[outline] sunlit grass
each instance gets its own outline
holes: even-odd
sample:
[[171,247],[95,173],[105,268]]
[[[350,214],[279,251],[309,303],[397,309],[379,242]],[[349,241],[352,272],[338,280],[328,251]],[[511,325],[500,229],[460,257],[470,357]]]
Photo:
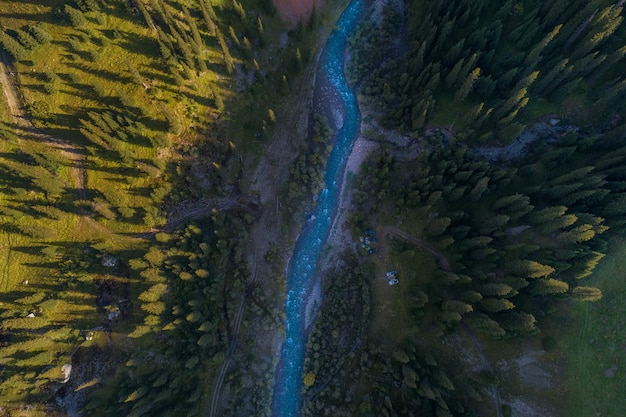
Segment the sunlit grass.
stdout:
[[626,305],[623,301],[626,297],[626,282],[623,277],[626,272],[626,246],[622,239],[615,239],[612,243],[613,251],[600,263],[591,277],[587,278],[589,285],[597,286],[603,291],[604,297],[595,303],[577,303],[572,305],[573,321],[563,338],[559,338],[560,348],[565,354],[567,359],[567,378],[566,383],[569,393],[568,416],[574,417],[591,416],[618,416],[623,412],[626,401],[626,384],[624,384],[624,370],[621,363],[626,345]]

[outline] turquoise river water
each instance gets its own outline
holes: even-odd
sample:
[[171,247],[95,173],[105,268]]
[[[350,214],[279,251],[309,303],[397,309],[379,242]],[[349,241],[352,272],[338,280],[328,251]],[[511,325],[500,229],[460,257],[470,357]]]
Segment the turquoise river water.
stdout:
[[309,214],[298,238],[289,266],[286,305],[286,337],[277,374],[273,404],[273,414],[277,417],[295,417],[300,415],[302,401],[301,394],[303,379],[302,374],[306,341],[306,332],[304,320],[307,298],[320,256],[321,249],[328,236],[339,201],[341,181],[349,154],[359,130],[360,120],[360,113],[355,95],[346,82],[344,75],[344,60],[347,38],[354,31],[363,10],[363,0],[352,0],[341,16],[324,49],[320,62],[322,73],[336,91],[344,107],[343,124],[336,133],[335,142],[328,161],[324,178],[325,186],[318,197],[315,209]]

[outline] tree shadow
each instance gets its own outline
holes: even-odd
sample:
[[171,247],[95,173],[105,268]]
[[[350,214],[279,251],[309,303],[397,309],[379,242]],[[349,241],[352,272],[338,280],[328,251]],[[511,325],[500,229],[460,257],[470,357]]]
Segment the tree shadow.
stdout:
[[147,37],[132,33],[134,34],[129,34],[119,41],[118,45],[127,51],[132,53],[135,55],[143,55],[147,57],[158,59],[160,55],[158,43],[154,38]]
[[41,252],[41,251],[47,247],[48,246],[39,245],[35,245],[37,246],[12,246],[11,250],[31,255],[36,255],[43,256]]
[[82,63],[68,63],[67,65],[87,73],[90,73],[96,76],[107,80],[112,82],[129,84],[135,82],[132,78],[125,75],[120,74],[120,72],[114,72],[106,70],[92,68]]

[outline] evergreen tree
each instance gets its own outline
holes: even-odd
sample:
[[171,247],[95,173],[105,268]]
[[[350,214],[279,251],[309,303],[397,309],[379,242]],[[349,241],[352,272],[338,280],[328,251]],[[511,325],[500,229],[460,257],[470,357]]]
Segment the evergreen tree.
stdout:
[[16,40],[12,37],[7,34],[3,31],[0,31],[0,46],[16,61],[23,59],[28,55],[28,51]]
[[478,302],[479,307],[484,311],[489,313],[493,313],[512,309],[516,306],[508,299],[488,297],[484,298]]
[[72,26],[79,27],[85,25],[87,22],[83,14],[80,10],[74,8],[66,4],[63,8],[63,12],[68,20]]
[[457,82],[458,77],[460,72],[463,65],[464,59],[460,59],[449,72],[445,79],[445,86],[448,88],[452,88]]
[[529,260],[518,260],[516,261],[512,261],[507,264],[507,270],[511,273],[517,276],[521,277],[534,278],[546,277],[554,272],[554,268],[548,265],[545,265],[535,261]]
[[475,68],[467,77],[459,89],[454,95],[455,101],[459,102],[463,102],[472,89],[475,82],[480,76],[481,68]]
[[533,281],[531,292],[536,295],[540,295],[544,296],[549,295],[566,293],[569,289],[569,285],[565,282],[556,279],[550,278],[548,279],[540,279]]
[[570,293],[571,293],[573,299],[577,301],[589,301],[593,302],[597,301],[601,299],[603,295],[600,289],[592,287],[579,286],[572,289]]
[[537,331],[536,326],[536,320],[533,315],[515,310],[508,311],[499,318],[499,323],[506,331],[517,334],[528,334]]

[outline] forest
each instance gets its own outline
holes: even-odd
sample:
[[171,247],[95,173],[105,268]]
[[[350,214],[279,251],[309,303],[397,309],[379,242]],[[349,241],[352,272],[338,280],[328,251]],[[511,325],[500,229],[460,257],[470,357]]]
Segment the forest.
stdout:
[[[325,186],[323,178],[338,122],[315,84],[319,54],[348,0],[314,3],[309,16],[290,22],[271,0],[0,0],[1,103],[0,113],[0,416],[127,415],[206,416],[275,415],[272,402],[285,323],[286,270],[303,220]],[[363,113],[360,137],[375,149],[357,172],[346,174],[347,203],[340,218],[352,241],[338,248],[327,245],[319,269],[321,283],[308,333],[302,378],[302,416],[515,416],[522,412],[519,403],[531,404],[537,414],[558,416],[620,415],[625,392],[619,354],[625,344],[622,270],[626,216],[626,103],[624,1],[442,1],[367,0],[367,10],[349,41],[344,71]],[[521,358],[532,355],[548,386],[525,382]],[[377,235],[374,252],[358,248],[359,237]],[[393,286],[381,277],[391,270],[400,280]]]
[[[356,325],[344,326],[345,320],[359,320],[361,309],[346,312],[346,301],[355,295],[354,290],[365,283],[380,292],[380,269],[366,271],[356,263],[324,278],[343,288],[328,289],[329,297],[309,338],[310,352],[306,365],[304,415],[462,416],[518,414],[510,399],[497,399],[497,410],[485,406],[505,384],[494,369],[471,372],[455,350],[468,348],[455,337],[477,337],[503,349],[519,340],[537,340],[547,356],[565,340],[541,329],[553,331],[550,317],[571,313],[577,303],[604,303],[602,290],[588,280],[607,256],[612,256],[612,244],[620,244],[625,222],[623,171],[624,136],[622,70],[624,51],[621,2],[504,2],[495,9],[486,2],[434,2],[387,2],[377,18],[365,19],[351,39],[352,56],[347,65],[348,75],[370,112],[380,117],[381,127],[364,134],[381,146],[365,164],[352,197],[357,209],[349,217],[356,237],[373,224],[395,224],[403,234],[383,226],[398,268],[402,293],[395,308],[393,331],[376,329],[377,316],[371,317],[370,331],[365,338]],[[615,410],[610,400],[593,401],[584,387],[580,388],[567,387],[583,397],[576,402],[586,410]],[[524,130],[534,137],[513,156],[505,152]],[[563,414],[549,408],[549,415],[586,415],[552,398],[552,403],[566,408]],[[412,140],[402,146],[391,138],[399,130]],[[434,253],[447,261],[423,260],[418,252]],[[413,140],[419,145],[417,158],[405,157]],[[371,299],[372,310],[385,308],[384,303]],[[618,335],[609,342],[614,350],[624,335]],[[326,363],[338,363],[342,370],[328,369]]]
[[[271,2],[139,0],[44,0],[29,2],[0,1],[0,40],[3,100],[0,105],[0,217],[2,246],[0,265],[0,415],[95,415],[159,413],[165,415],[204,413],[210,408],[214,380],[237,339],[234,322],[243,297],[253,324],[239,316],[240,346],[251,342],[262,326],[270,333],[280,332],[280,312],[266,296],[265,286],[254,283],[247,268],[250,230],[261,210],[246,181],[256,167],[263,146],[271,141],[278,108],[293,88],[299,88],[298,74],[307,64],[315,45],[312,19],[307,27],[287,28]],[[273,364],[264,363],[239,382],[226,381],[226,389],[248,389],[251,380],[258,394],[247,396],[250,408],[267,401]],[[255,362],[245,350],[236,354]]]

